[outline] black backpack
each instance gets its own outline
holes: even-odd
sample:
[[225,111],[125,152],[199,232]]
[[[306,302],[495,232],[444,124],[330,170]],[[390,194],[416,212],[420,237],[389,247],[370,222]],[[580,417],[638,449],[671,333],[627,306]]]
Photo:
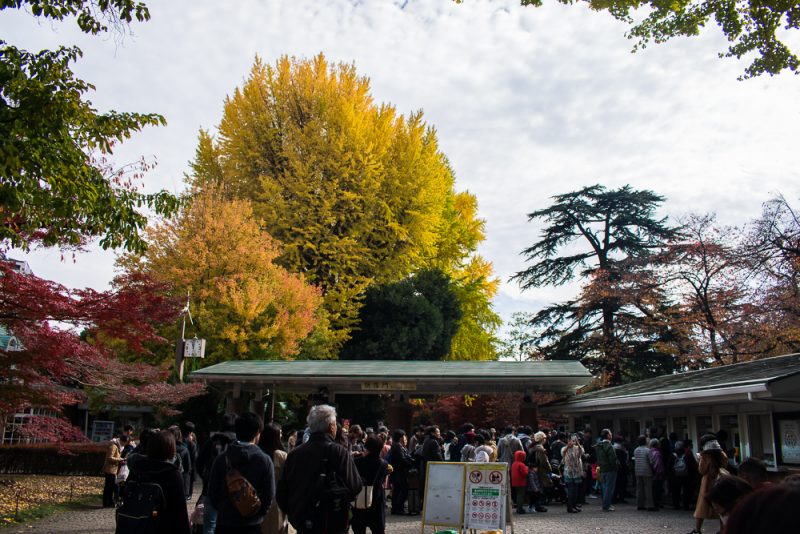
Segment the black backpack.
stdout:
[[305,528],[314,532],[319,532],[327,534],[345,534],[349,529],[350,502],[355,496],[350,494],[350,490],[342,484],[329,458],[332,445],[328,443],[322,462],[322,466],[316,482],[315,492],[316,498],[313,499],[309,517],[304,523]]
[[157,532],[160,518],[166,506],[164,494],[160,485],[146,479],[126,482],[122,504],[116,511],[116,527],[115,534],[148,534]]

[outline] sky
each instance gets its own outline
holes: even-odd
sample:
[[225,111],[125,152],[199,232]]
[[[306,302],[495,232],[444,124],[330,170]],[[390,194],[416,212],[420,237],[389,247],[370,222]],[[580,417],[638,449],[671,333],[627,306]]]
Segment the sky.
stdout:
[[[156,112],[165,116],[168,126],[146,129],[121,146],[114,156],[120,165],[144,157],[158,164],[145,178],[145,189],[181,192],[201,127],[213,132],[221,117],[224,98],[243,82],[257,55],[270,64],[282,55],[309,58],[321,52],[331,61],[353,63],[360,75],[370,78],[374,101],[392,103],[402,114],[422,109],[426,122],[436,128],[441,148],[455,171],[457,188],[477,195],[480,216],[486,221],[486,239],[478,251],[492,263],[501,284],[494,308],[506,321],[514,311],[533,311],[569,296],[575,287],[534,289],[523,292],[508,278],[527,266],[519,252],[536,241],[541,227],[525,215],[549,205],[550,197],[595,184],[651,189],[667,198],[659,214],[674,219],[690,213],[715,213],[722,224],[742,225],[760,214],[762,203],[779,192],[796,205],[800,197],[800,172],[797,127],[800,117],[800,78],[786,74],[737,82],[747,63],[718,57],[727,48],[724,36],[712,22],[698,37],[677,39],[631,54],[632,42],[625,37],[626,26],[604,12],[550,2],[539,8],[520,6],[518,0],[466,0],[460,6],[449,0],[300,0],[270,1],[150,0],[151,21],[132,25],[132,35],[85,36],[72,23],[44,23],[21,11],[0,12],[0,30],[6,41],[31,51],[63,44],[79,46],[85,55],[74,65],[77,74],[97,87],[89,97],[98,110]],[[87,253],[63,256],[59,250],[13,251],[9,256],[27,260],[36,274],[72,287],[106,288],[113,275],[114,253],[92,248]],[[800,52],[800,40],[792,35],[788,44]]]

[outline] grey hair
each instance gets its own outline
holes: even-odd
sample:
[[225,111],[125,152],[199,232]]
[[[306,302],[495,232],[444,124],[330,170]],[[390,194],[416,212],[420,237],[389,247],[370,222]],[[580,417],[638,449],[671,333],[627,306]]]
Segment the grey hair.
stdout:
[[317,405],[312,407],[307,418],[308,427],[311,432],[327,432],[331,424],[336,422],[336,410],[331,406],[322,404],[324,405]]
[[654,438],[650,440],[649,445],[652,449],[652,447],[657,447],[659,444],[659,440],[656,438]]

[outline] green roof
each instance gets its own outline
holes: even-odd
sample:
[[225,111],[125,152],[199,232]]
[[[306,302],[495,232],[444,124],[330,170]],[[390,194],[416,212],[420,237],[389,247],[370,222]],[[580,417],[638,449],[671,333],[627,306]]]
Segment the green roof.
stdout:
[[567,400],[550,404],[554,407],[566,407],[572,405],[589,403],[595,401],[610,401],[614,399],[631,401],[639,397],[647,397],[659,395],[669,395],[754,386],[767,386],[774,382],[800,374],[800,353],[768,358],[657,377],[619,386],[607,388],[577,395]]
[[579,386],[589,383],[592,379],[590,372],[578,361],[547,361],[525,362],[503,361],[395,361],[377,360],[363,361],[317,360],[277,361],[252,360],[223,362],[193,372],[190,377],[213,382],[256,383],[298,390],[324,386],[341,392],[386,390],[427,392],[434,393],[484,391],[568,390],[573,391]]

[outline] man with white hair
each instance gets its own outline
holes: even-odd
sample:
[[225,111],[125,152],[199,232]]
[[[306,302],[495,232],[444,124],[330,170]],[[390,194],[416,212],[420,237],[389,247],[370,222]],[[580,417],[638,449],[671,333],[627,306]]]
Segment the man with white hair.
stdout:
[[362,482],[351,456],[347,450],[334,442],[337,429],[335,408],[327,405],[312,406],[307,418],[310,434],[308,441],[292,450],[287,457],[277,487],[276,500],[279,506],[288,516],[290,522],[299,534],[345,534],[348,528],[349,504],[361,490]]

